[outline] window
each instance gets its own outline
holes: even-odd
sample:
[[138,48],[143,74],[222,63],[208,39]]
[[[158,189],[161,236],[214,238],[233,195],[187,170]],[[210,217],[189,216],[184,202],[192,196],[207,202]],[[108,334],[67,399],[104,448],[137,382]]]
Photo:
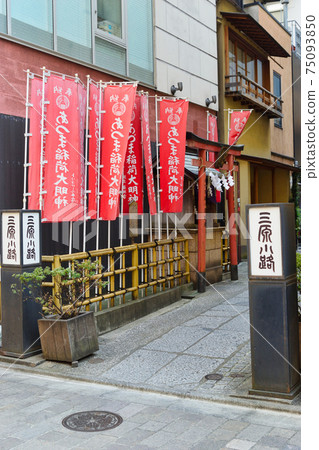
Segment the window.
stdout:
[[40,2],[37,0],[11,0],[11,25],[12,35],[19,38],[44,47],[53,49],[53,37],[52,0],[41,0]]
[[262,86],[263,61],[255,54],[249,49],[249,50],[243,45],[237,41],[237,39],[233,38],[229,40],[229,65],[228,69],[229,75],[233,75],[237,73],[240,73],[248,78],[253,81],[255,81]]
[[0,32],[6,33],[7,26],[6,25],[6,0],[0,0]]
[[[226,66],[226,70],[230,76],[239,73],[250,80],[269,90],[269,86],[263,86],[263,73],[268,63],[266,59],[264,59],[256,53],[250,48],[249,48],[239,39],[232,32],[229,41],[228,53],[229,55],[229,64],[228,69]],[[242,91],[251,95],[259,101],[268,101],[268,97],[263,95],[263,91],[251,82],[249,88],[242,87]],[[229,80],[230,84],[234,83],[236,79],[238,84],[240,81],[239,77],[231,77]],[[230,90],[236,91],[237,87],[233,85]],[[245,85],[245,80],[242,85]]]
[[[281,77],[278,73],[274,72],[273,73],[273,90],[274,94],[276,97],[281,98]],[[274,121],[274,125],[277,127],[282,128],[282,118],[276,118]],[[277,107],[279,110],[280,112],[281,105],[279,101],[277,101]]]
[[128,48],[129,71],[130,77],[147,82],[149,84],[153,84],[153,17],[152,2],[149,0],[127,0],[127,26]]
[[100,37],[111,38],[124,39],[123,32],[123,13],[124,13],[123,9],[122,0],[97,0],[97,33]]
[[91,13],[90,3],[86,0],[68,0],[66,3],[65,0],[56,0],[55,3],[57,46],[57,51],[66,55],[88,62],[92,62],[92,50]]
[[80,61],[89,63],[118,75],[125,76],[153,85],[154,81],[153,46],[153,2],[149,0],[0,0],[0,33],[6,33],[23,41],[47,49]]

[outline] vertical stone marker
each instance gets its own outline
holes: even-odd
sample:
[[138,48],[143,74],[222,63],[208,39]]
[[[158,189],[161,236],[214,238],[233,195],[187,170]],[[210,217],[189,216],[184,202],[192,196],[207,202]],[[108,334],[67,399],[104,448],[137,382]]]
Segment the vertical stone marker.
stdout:
[[280,203],[276,204],[259,204],[246,206],[247,224],[249,233],[248,248],[249,292],[251,335],[252,386],[249,394],[286,398],[293,398],[300,390],[300,371],[298,339],[298,316],[296,266],[296,250],[294,208],[293,204]]
[[41,305],[31,299],[27,299],[26,292],[12,293],[11,284],[19,285],[19,281],[12,276],[16,274],[20,274],[24,272],[31,272],[37,267],[41,265],[41,211],[25,210],[8,210],[0,212],[1,242],[0,240],[2,266],[1,281],[2,321],[2,345],[0,353],[7,356],[25,358],[41,351],[37,321],[40,317]]

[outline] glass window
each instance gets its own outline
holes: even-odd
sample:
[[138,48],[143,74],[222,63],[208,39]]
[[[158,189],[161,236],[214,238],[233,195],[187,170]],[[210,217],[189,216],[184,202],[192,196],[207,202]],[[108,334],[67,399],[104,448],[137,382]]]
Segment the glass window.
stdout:
[[263,86],[263,64],[261,60],[257,59],[257,83],[261,86]]
[[97,0],[97,28],[104,33],[114,36],[118,38],[123,38],[122,27],[122,0]]
[[60,0],[56,0],[56,22],[57,44],[57,51],[75,58],[92,63],[92,47],[91,42],[92,38],[91,31],[91,11],[90,2],[86,0]]
[[246,67],[245,58],[245,54],[244,50],[239,47],[237,47],[237,72],[242,73],[240,74],[246,75]]
[[127,15],[128,27],[127,34],[129,69],[129,73],[130,77],[143,81],[150,84],[153,84],[153,23],[152,2],[148,0],[127,0]]
[[6,19],[6,0],[0,0],[0,32],[6,33],[7,32]]
[[235,45],[231,40],[229,43],[229,75],[235,75],[236,73],[236,64],[235,49]]
[[256,81],[255,78],[255,57],[254,57],[249,54],[247,54],[247,77],[252,80]]
[[[276,97],[281,98],[281,77],[278,73],[274,72],[273,75],[273,92]],[[282,118],[276,118],[274,121],[275,126],[282,128]],[[276,105],[278,110],[281,111],[281,104],[278,100]]]
[[53,48],[53,32],[52,9],[52,0],[40,0],[42,1],[34,0],[11,0],[11,19],[12,35],[21,39],[49,48]]
[[[263,64],[261,60],[257,59],[257,83],[261,86],[263,86]],[[258,90],[258,100],[262,100],[262,95],[263,93],[261,89],[259,87]]]

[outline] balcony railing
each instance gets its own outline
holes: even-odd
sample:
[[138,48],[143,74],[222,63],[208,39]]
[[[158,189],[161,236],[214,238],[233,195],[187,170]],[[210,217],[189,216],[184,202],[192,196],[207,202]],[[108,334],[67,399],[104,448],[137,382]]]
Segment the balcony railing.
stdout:
[[282,110],[282,104],[283,102],[281,98],[277,97],[272,93],[251,79],[240,73],[233,75],[227,75],[225,78],[225,95],[230,96],[239,101],[244,105],[248,105],[257,111],[262,112],[270,118],[278,118],[283,117]]

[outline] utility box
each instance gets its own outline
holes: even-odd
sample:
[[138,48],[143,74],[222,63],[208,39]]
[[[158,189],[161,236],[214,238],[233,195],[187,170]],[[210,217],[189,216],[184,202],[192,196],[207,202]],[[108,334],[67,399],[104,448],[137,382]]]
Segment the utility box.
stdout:
[[249,233],[248,246],[249,294],[252,376],[252,388],[249,394],[286,398],[293,398],[300,390],[300,376],[298,312],[296,268],[296,246],[294,204],[279,204],[259,204],[246,206],[247,224]]
[[[1,254],[2,268],[1,272],[2,345],[0,353],[7,356],[25,358],[41,352],[37,320],[41,317],[42,307],[28,296],[24,291],[14,294],[11,287],[12,283],[19,285],[19,281],[12,275],[27,272],[31,272],[37,267],[41,265],[41,212],[30,210],[7,210],[0,211],[1,247]],[[34,296],[41,294],[41,286],[38,292],[34,292]]]

